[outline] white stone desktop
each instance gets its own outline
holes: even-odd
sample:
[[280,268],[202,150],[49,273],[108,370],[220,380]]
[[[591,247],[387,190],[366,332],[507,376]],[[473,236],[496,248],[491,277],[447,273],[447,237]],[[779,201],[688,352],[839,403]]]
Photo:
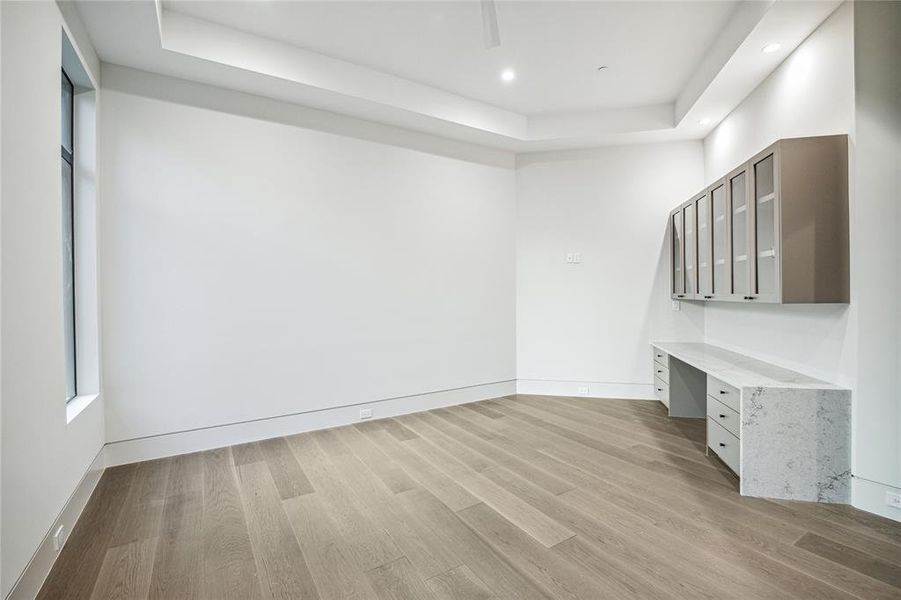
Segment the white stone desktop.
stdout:
[[[718,347],[702,343],[655,342],[651,346],[669,354],[671,369],[681,369],[688,365],[740,390],[740,490],[742,495],[781,499],[842,503],[850,502],[851,460],[851,391],[826,382]],[[669,399],[671,414],[681,406],[697,406],[699,399],[674,397],[670,391]],[[704,414],[686,415],[683,409],[682,416],[704,417]]]

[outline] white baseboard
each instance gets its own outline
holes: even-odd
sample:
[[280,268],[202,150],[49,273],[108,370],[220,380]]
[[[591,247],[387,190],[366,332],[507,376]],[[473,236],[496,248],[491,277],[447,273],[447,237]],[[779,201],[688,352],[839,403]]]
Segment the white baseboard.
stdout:
[[298,433],[360,422],[359,414],[362,408],[372,409],[372,420],[515,394],[516,390],[515,380],[505,381],[459,388],[347,406],[275,417],[264,419],[109,443],[105,446],[107,465],[112,466],[205,450]]
[[105,449],[101,448],[58,516],[55,520],[12,589],[7,596],[7,600],[31,600],[36,597],[48,575],[59,554],[53,547],[53,535],[60,525],[64,526],[67,540],[82,513],[106,466],[105,457]]
[[901,493],[901,488],[891,486],[857,477],[852,477],[852,505],[859,509],[901,522],[901,509],[894,508],[886,505],[885,500],[886,492]]
[[563,381],[551,380],[517,379],[517,393],[526,394],[561,396],[584,396],[596,398],[630,399],[651,400],[656,399],[652,384],[620,383],[585,381]]

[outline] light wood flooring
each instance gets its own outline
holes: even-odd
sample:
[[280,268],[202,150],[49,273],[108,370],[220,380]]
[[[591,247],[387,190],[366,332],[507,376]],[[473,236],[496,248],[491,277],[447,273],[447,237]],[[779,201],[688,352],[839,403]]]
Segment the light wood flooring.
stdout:
[[704,451],[704,420],[670,420],[657,402],[518,396],[107,469],[42,590],[40,598],[285,599],[604,599],[610,598],[873,599],[901,598],[901,525],[845,506],[769,501],[738,496],[736,478]]

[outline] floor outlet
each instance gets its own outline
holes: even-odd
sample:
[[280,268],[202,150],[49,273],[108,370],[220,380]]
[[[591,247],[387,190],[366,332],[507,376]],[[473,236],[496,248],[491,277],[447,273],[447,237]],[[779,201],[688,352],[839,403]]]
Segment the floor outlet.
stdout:
[[361,420],[370,419],[372,416],[372,409],[367,408],[365,409],[360,409],[360,418]]
[[53,545],[56,552],[60,551],[66,539],[66,530],[64,525],[60,525],[56,530],[53,535]]

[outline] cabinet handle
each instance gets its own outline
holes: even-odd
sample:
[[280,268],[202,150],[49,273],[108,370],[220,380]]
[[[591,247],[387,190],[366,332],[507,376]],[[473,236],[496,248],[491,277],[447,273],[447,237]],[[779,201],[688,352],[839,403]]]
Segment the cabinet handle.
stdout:
[[719,417],[723,419],[727,418],[725,417],[727,416],[723,414],[719,414]]
[[658,370],[655,372],[659,373],[662,373],[662,370]]
[[725,447],[727,445],[724,443],[719,443],[720,448],[721,447]]
[[729,393],[725,390],[719,390],[719,393],[722,394],[726,394]]
[[711,295],[706,295],[705,294],[704,299],[711,299],[714,297]]
[[662,392],[663,391],[662,388],[657,388],[658,393],[659,392]]

